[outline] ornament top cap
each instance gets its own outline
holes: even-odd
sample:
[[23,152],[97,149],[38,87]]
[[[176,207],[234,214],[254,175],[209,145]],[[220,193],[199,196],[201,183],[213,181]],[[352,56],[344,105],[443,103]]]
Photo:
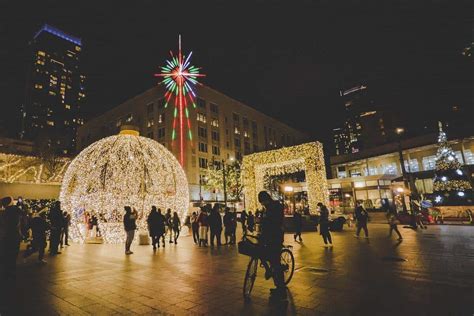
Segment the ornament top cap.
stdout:
[[139,136],[140,134],[137,126],[131,125],[122,125],[120,129],[120,131],[119,135],[126,135]]

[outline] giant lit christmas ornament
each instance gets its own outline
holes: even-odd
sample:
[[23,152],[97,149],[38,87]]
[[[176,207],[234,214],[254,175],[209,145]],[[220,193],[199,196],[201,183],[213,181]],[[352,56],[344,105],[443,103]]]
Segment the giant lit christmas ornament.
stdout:
[[187,179],[183,170],[176,158],[163,146],[154,140],[139,136],[137,131],[129,130],[122,130],[119,135],[109,137],[99,140],[83,150],[71,163],[66,172],[62,184],[60,195],[61,207],[71,213],[71,221],[70,234],[73,240],[81,242],[87,238],[88,231],[86,223],[87,218],[93,215],[97,217],[99,223],[98,227],[101,235],[106,243],[116,243],[123,242],[125,238],[123,224],[124,206],[130,206],[137,211],[137,224],[140,229],[146,229],[146,218],[153,204],[164,212],[169,208],[178,213],[182,221],[186,215],[189,203],[189,195]]
[[172,140],[175,141],[178,133],[179,141],[180,154],[179,158],[181,165],[184,165],[184,150],[186,134],[188,139],[192,141],[192,135],[189,108],[188,106],[191,105],[196,108],[195,100],[196,96],[194,88],[198,83],[197,78],[205,75],[199,73],[199,68],[192,66],[190,62],[192,51],[187,56],[182,54],[181,45],[181,37],[179,34],[179,48],[176,56],[170,50],[171,59],[166,61],[166,65],[161,67],[161,73],[154,76],[163,77],[162,82],[166,88],[165,99],[165,109],[174,96],[174,103]]

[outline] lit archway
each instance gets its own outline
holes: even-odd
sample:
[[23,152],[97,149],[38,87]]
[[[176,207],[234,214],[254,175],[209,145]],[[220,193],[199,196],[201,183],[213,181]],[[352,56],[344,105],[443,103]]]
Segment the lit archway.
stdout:
[[301,171],[305,172],[307,187],[309,210],[314,213],[316,211],[318,202],[327,203],[329,198],[325,164],[322,144],[318,142],[312,142],[300,145],[262,152],[244,156],[242,168],[242,173],[246,206],[250,210],[256,210],[259,206],[257,198],[258,192],[264,190],[264,180],[265,176],[281,175]]

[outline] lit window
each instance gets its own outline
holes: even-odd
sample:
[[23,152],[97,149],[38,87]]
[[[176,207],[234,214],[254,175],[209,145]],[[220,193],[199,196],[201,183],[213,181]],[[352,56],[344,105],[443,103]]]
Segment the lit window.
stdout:
[[56,92],[52,91],[47,92],[50,94],[48,95],[51,95],[55,96],[56,94]]
[[219,120],[217,118],[213,118],[211,121],[211,126],[215,127],[219,127]]
[[79,46],[75,46],[75,50],[77,51],[81,51],[81,47]]
[[70,122],[68,121],[64,121],[64,125],[67,126],[71,125],[70,124]]
[[236,125],[234,128],[234,133],[238,135],[240,134],[240,131],[238,127]]
[[133,114],[128,114],[125,120],[128,124],[129,123],[133,121]]
[[416,172],[420,171],[419,168],[418,160],[416,159],[410,159],[410,161],[406,160],[404,160],[405,170],[409,172]]
[[206,115],[202,113],[197,113],[197,121],[204,123],[206,123],[207,122]]
[[246,131],[244,131],[244,137],[248,138],[249,136],[248,132]]
[[41,51],[36,52],[39,54],[37,55],[44,56],[45,56],[45,52]]
[[69,104],[65,104],[65,108],[67,109],[71,109],[71,106]]
[[35,88],[37,89],[41,89],[44,87],[40,84],[35,84]]
[[54,122],[52,121],[46,121],[47,125],[52,126],[54,126]]
[[424,171],[429,170],[433,170],[435,169],[436,161],[436,156],[432,155],[434,156],[430,156],[424,157],[422,159],[422,163]]
[[166,114],[162,113],[158,115],[158,123],[160,124],[164,122],[165,120],[165,115]]
[[154,124],[154,119],[152,118],[150,119],[148,119],[147,124],[148,129],[149,128],[153,126]]

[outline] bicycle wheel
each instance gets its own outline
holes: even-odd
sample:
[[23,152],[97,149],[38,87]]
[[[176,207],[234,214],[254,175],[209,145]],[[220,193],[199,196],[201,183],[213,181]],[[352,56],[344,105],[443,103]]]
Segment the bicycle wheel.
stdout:
[[256,258],[251,258],[251,259],[248,265],[244,281],[243,291],[243,295],[245,299],[249,299],[256,278],[258,265],[258,259]]
[[286,285],[291,281],[294,271],[294,263],[295,263],[293,254],[292,253],[289,249],[282,249],[280,257],[280,262],[283,270],[284,276],[285,285]]

